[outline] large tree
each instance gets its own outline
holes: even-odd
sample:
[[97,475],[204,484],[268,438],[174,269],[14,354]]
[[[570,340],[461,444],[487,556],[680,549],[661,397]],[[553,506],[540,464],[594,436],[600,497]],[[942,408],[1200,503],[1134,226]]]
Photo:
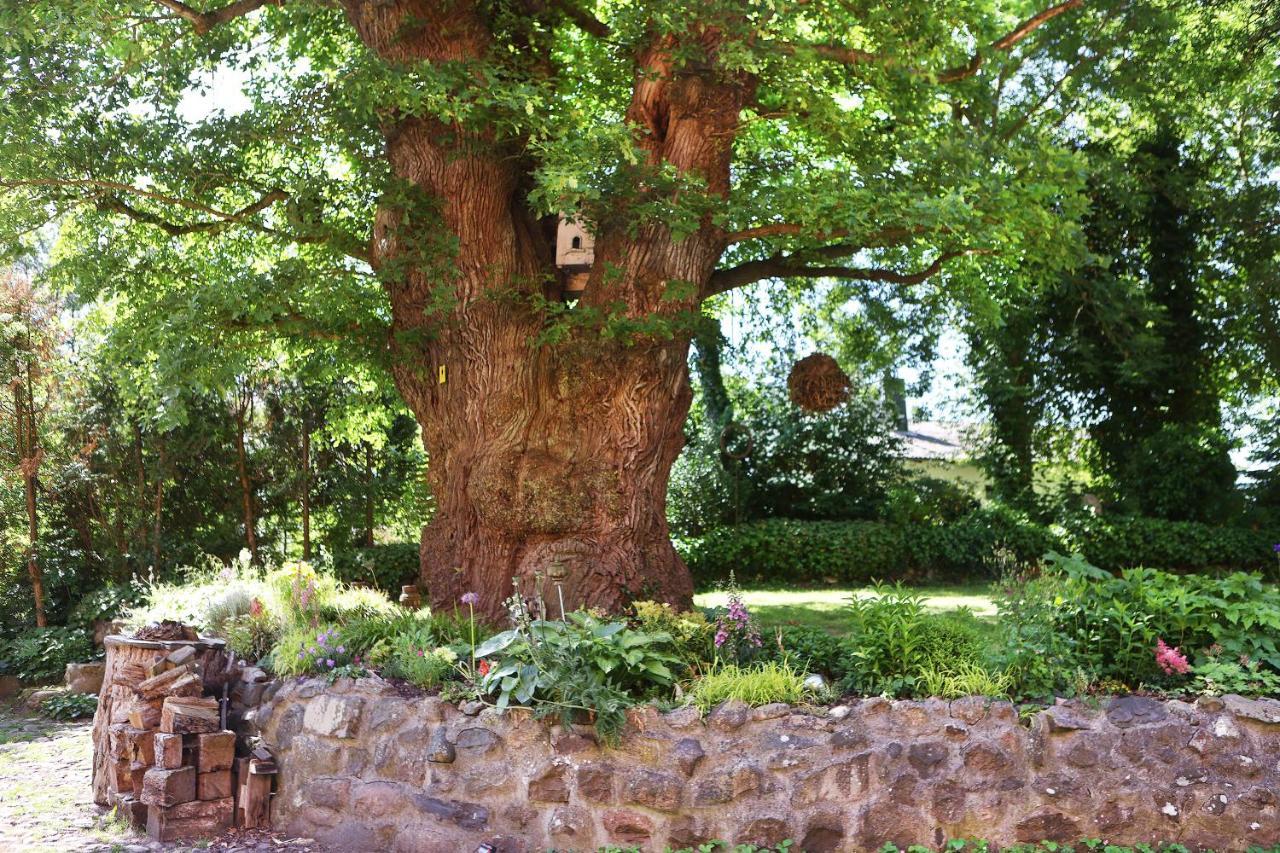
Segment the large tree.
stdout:
[[[980,0],[845,2],[495,0],[44,0],[1,7],[4,99],[0,111],[0,229],[16,238],[54,218],[63,230],[51,273],[87,298],[118,300],[117,340],[165,381],[225,385],[257,347],[386,368],[422,427],[437,512],[421,533],[422,576],[435,603],[475,590],[493,616],[516,578],[563,565],[566,602],[614,607],[639,594],[687,603],[692,582],[669,541],[663,499],[690,399],[686,354],[702,301],[764,279],[836,279],[912,287],[940,273],[1005,254],[1065,263],[1074,253],[1079,161],[1041,131],[1068,118],[1061,93],[1068,80],[1113,76],[1186,12],[1179,2]],[[559,215],[578,217],[595,236],[595,260],[584,295],[572,308],[562,302],[553,254]]]

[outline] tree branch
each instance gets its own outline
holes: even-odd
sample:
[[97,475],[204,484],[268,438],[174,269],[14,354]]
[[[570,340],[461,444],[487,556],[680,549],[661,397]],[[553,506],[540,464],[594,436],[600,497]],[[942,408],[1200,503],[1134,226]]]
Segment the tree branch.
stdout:
[[558,11],[583,31],[599,38],[608,38],[612,33],[611,28],[588,11],[580,7],[572,0],[550,0],[550,7]]
[[[793,223],[770,223],[727,233],[724,238],[724,244],[729,245],[755,239],[777,236],[810,236],[819,240],[848,237],[850,232],[844,228],[831,231],[812,231],[806,226]],[[878,248],[905,243],[913,236],[924,233],[925,229],[918,226],[913,228],[887,227],[866,235],[861,243],[853,249],[866,248]]]
[[[1008,33],[988,45],[986,49],[975,52],[966,64],[934,72],[916,67],[908,67],[909,73],[915,76],[931,78],[940,83],[953,83],[976,75],[984,63],[988,52],[1007,52],[1044,24],[1068,11],[1083,6],[1085,0],[1065,0],[1045,9],[1024,21]],[[900,59],[888,54],[876,53],[830,44],[814,44],[805,46],[819,56],[849,65],[871,64],[887,68],[897,67],[902,64]],[[787,46],[789,52],[795,52],[795,46]]]
[[[876,281],[909,286],[921,283],[939,272],[948,261],[965,256],[994,254],[994,250],[967,248],[942,253],[927,267],[910,274],[883,268],[869,268],[840,265],[807,265],[792,256],[776,255],[768,258],[747,262],[734,267],[718,270],[712,275],[708,285],[707,295],[714,295],[759,281],[772,278],[813,278],[826,277],[847,280]],[[842,247],[827,247],[833,249]]]
[[216,233],[242,221],[249,217],[266,209],[278,202],[288,198],[288,194],[277,190],[266,194],[256,201],[233,213],[222,214],[221,218],[182,224],[170,222],[154,214],[132,207],[118,196],[110,196],[99,200],[96,206],[100,211],[123,213],[136,221],[154,225],[172,236],[177,236],[195,233]]
[[216,26],[245,15],[263,6],[271,4],[279,5],[284,0],[236,0],[223,7],[207,12],[200,12],[181,0],[155,0],[158,4],[167,8],[190,23],[197,34],[204,35]]

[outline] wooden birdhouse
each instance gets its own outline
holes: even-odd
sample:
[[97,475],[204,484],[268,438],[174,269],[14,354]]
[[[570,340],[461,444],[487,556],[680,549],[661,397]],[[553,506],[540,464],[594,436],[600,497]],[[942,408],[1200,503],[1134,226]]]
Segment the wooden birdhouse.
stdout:
[[563,299],[567,300],[579,298],[585,290],[594,258],[594,239],[577,220],[561,217],[558,224],[556,252],[556,265],[559,272]]

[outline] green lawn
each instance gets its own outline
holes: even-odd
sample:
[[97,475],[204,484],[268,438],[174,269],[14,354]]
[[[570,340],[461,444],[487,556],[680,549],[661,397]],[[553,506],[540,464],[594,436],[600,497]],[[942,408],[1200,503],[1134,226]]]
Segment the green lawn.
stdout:
[[[741,594],[751,613],[765,626],[806,625],[838,633],[848,629],[843,610],[853,594],[863,597],[875,595],[871,588],[839,589],[744,590]],[[916,587],[912,590],[925,596],[927,608],[938,612],[967,607],[978,617],[989,620],[997,614],[986,583],[965,585]],[[727,594],[719,590],[697,594],[694,603],[700,607],[723,606],[727,604]]]

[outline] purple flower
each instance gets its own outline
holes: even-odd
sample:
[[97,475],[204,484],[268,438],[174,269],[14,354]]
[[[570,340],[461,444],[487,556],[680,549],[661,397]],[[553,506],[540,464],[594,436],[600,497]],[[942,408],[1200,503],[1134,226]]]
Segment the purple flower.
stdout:
[[335,667],[335,661],[332,659],[327,659],[326,663],[327,663],[328,667],[333,668]]
[[1276,543],[1273,547],[1273,551],[1277,552],[1275,553],[1280,553],[1280,543]]
[[336,651],[340,654],[345,654],[345,646],[343,645],[339,645]]
[[468,592],[461,596],[460,602],[469,606],[474,606],[479,603],[478,595],[474,592]]
[[721,627],[717,631],[714,638],[714,645],[718,648],[722,646],[728,639],[728,634],[725,628]]

